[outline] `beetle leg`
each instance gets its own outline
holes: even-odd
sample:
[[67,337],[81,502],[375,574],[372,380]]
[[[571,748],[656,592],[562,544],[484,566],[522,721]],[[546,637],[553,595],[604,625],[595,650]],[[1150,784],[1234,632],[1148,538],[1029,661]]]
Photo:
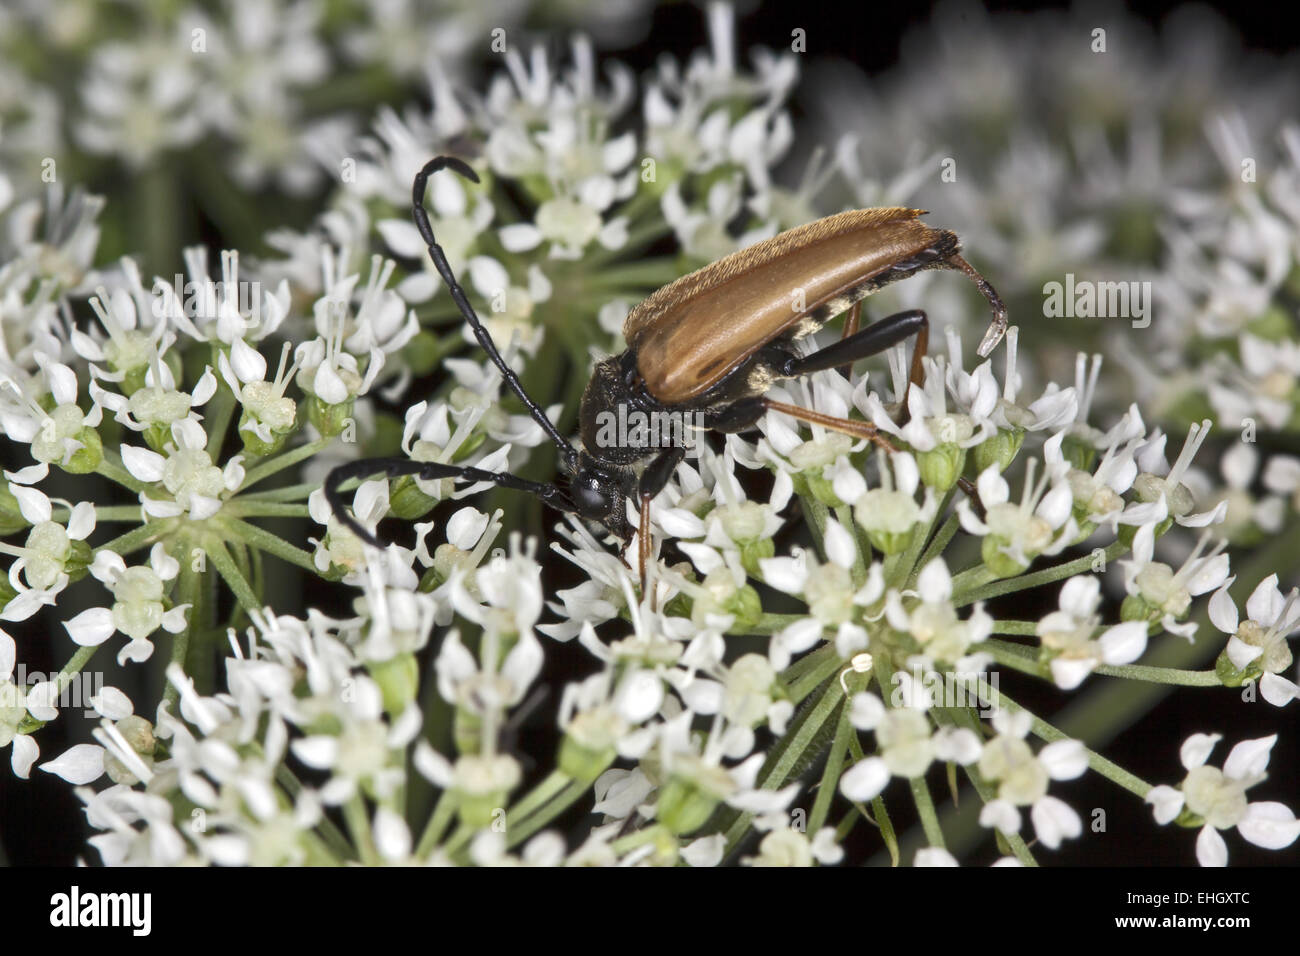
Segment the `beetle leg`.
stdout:
[[898,450],[879,430],[876,426],[870,423],[840,418],[789,404],[763,399],[763,403],[766,409],[777,411],[797,419],[847,434],[854,437],[867,439],[887,451],[892,452]]
[[[650,527],[650,504],[653,496],[642,493],[640,497],[640,508],[638,538],[639,575],[642,598],[647,594],[647,568],[651,560]],[[655,611],[655,594],[650,592],[651,610]]]
[[987,280],[965,260],[959,255],[954,254],[945,260],[950,268],[963,272],[974,281],[981,294],[985,297],[993,311],[993,318],[977,350],[978,356],[987,357],[1000,341],[1004,335],[1008,326],[1007,310],[999,296]]
[[[640,580],[642,595],[646,595],[647,579],[647,566],[651,558],[650,517],[650,502],[666,485],[685,456],[686,448],[674,445],[666,448],[655,457],[639,476],[638,489],[640,503],[639,538]],[[651,609],[654,610],[655,594],[651,593]]]
[[828,369],[882,352],[915,334],[916,338],[910,368],[909,383],[924,385],[924,368],[922,360],[928,348],[928,319],[924,311],[918,309],[901,312],[882,319],[848,337],[808,355],[787,360],[780,369],[782,376],[793,377]]
[[969,498],[977,516],[983,521],[986,517],[986,510],[979,496],[976,486],[968,479],[964,477],[959,477],[957,481],[957,485]]
[[[844,324],[841,340],[853,337],[859,330],[863,300],[858,300],[851,307]],[[847,379],[851,378],[853,362],[849,362],[840,367],[841,374]]]

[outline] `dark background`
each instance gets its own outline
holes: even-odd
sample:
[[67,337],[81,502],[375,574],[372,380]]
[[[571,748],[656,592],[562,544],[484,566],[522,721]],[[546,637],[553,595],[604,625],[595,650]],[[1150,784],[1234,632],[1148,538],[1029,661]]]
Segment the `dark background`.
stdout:
[[[1294,769],[1300,765],[1296,704],[1281,712],[1264,703],[1242,704],[1234,691],[1189,690],[1167,696],[1136,728],[1102,748],[1105,755],[1149,780],[1174,783],[1182,777],[1174,744],[1193,732],[1213,729],[1226,734],[1211,762],[1219,766],[1231,744],[1279,728],[1283,735],[1274,751],[1273,767],[1287,769],[1251,791],[1252,800],[1279,799],[1294,807],[1297,790]],[[904,32],[929,20],[932,6],[927,3],[818,5],[803,3],[742,4],[737,16],[741,63],[753,45],[787,48],[793,27],[807,30],[807,68],[820,58],[844,57],[873,75],[895,65]],[[1088,833],[1055,852],[1040,853],[1041,862],[1059,865],[1113,863],[1195,865],[1194,832],[1173,833],[1154,824],[1148,807],[1091,773],[1083,779],[1053,788],[1088,820],[1091,807],[1105,808],[1109,819],[1106,833]],[[0,774],[0,852],[12,865],[71,864],[81,853],[89,864],[98,864],[98,854],[86,851],[87,829],[79,803],[66,783],[34,769],[30,782],[16,781],[7,770]],[[655,10],[645,39],[615,54],[639,70],[650,67],[664,50],[679,55],[707,44],[701,13],[693,4],[676,3]],[[1289,54],[1296,46],[1296,32],[1271,4],[1218,3],[1209,5],[1234,25],[1247,49]],[[1230,860],[1234,864],[1294,864],[1300,857],[1295,847],[1281,854],[1259,850],[1229,833]],[[1048,688],[1018,684],[1013,675],[1003,679],[1003,691],[1052,713],[1066,697]],[[68,721],[61,720],[37,735],[44,762],[86,736],[67,739]],[[553,737],[549,727],[525,728],[520,747],[541,754],[552,753]],[[57,647],[60,656],[72,648],[61,627],[48,615],[35,619],[56,632],[37,644]],[[1154,25],[1180,4],[1160,2],[1128,7]],[[33,667],[55,668],[57,661],[32,660],[33,645],[19,637],[19,658]],[[994,11],[1028,11],[1067,4],[986,3]],[[225,237],[209,222],[200,221],[197,237],[219,248]],[[573,679],[563,659],[549,662],[543,679]],[[556,570],[546,589],[572,585],[564,570]],[[970,859],[981,863],[995,855],[986,839],[983,852]],[[931,777],[936,799],[943,797],[941,776]],[[540,711],[551,721],[556,700],[552,699]],[[801,109],[797,89],[793,109],[797,122]],[[1021,604],[1017,617],[1034,612]]]

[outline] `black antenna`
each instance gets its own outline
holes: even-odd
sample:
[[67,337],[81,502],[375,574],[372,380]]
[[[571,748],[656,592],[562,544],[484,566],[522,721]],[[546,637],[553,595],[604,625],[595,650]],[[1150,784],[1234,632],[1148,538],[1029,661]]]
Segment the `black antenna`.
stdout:
[[409,474],[426,481],[448,478],[459,478],[477,482],[487,482],[535,495],[545,503],[561,511],[570,512],[574,510],[563,490],[554,484],[533,482],[507,473],[492,472],[470,466],[457,466],[440,463],[415,461],[408,458],[394,457],[359,460],[338,466],[329,472],[324,483],[325,496],[336,517],[356,536],[376,547],[385,547],[382,542],[349,513],[341,493],[341,485],[352,479],[361,479],[380,474],[390,479]]
[[570,470],[577,468],[578,452],[557,429],[539,405],[527,394],[515,373],[501,356],[490,335],[476,314],[448,263],[444,252],[436,240],[423,202],[428,179],[436,171],[448,168],[475,183],[481,181],[473,169],[460,159],[450,156],[439,156],[429,161],[416,176],[413,185],[413,217],[419,231],[427,245],[430,256],[438,272],[447,286],[454,302],[473,330],[477,340],[501,373],[506,383],[522,402],[531,416],[543,429],[563,453]]

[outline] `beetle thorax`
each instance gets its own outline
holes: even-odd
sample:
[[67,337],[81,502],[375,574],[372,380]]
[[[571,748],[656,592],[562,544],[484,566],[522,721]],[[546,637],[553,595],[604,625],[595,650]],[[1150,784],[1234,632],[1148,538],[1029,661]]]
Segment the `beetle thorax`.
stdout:
[[609,440],[610,429],[609,422],[617,420],[621,408],[625,417],[629,410],[641,408],[645,400],[630,373],[636,367],[623,360],[624,356],[614,356],[598,363],[583,394],[579,411],[579,431],[585,451],[595,460],[617,465],[631,464],[647,456],[644,448],[631,448]]

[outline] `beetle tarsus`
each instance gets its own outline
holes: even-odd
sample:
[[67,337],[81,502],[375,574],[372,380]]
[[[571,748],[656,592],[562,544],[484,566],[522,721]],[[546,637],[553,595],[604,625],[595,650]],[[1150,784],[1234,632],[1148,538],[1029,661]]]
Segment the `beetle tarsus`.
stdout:
[[993,312],[993,318],[977,350],[978,355],[983,358],[988,356],[1003,338],[1008,327],[1008,313],[1000,297],[988,281],[963,258],[959,255],[952,255],[946,260],[953,268],[966,274],[976,285],[981,294],[986,298]]

